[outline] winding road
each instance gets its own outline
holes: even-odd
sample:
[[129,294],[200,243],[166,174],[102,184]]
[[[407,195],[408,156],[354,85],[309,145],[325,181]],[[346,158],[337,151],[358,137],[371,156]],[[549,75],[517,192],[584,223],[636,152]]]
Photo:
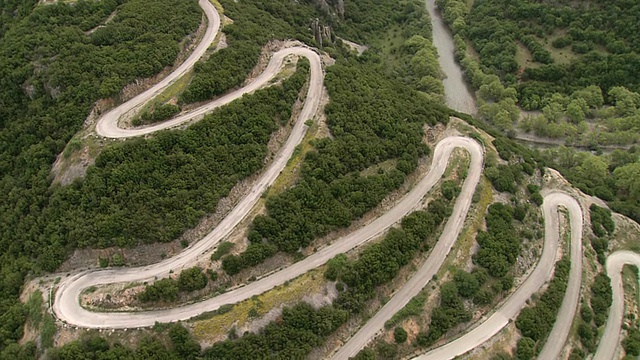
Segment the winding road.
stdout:
[[189,57],[175,70],[157,84],[126,102],[108,112],[98,120],[96,127],[97,134],[108,138],[124,138],[148,134],[162,129],[166,129],[180,124],[191,119],[183,119],[179,122],[174,119],[150,127],[135,129],[124,129],[118,128],[118,120],[125,114],[131,111],[134,111],[158,95],[175,81],[187,73],[206,52],[214,41],[217,34],[219,32],[221,23],[219,14],[213,5],[209,0],[199,0],[199,5],[207,18],[207,27],[204,36]]
[[[504,304],[479,325],[464,335],[417,358],[421,360],[434,359],[450,359],[463,354],[479,346],[491,338],[510,322],[514,320],[527,301],[551,276],[553,271],[559,244],[559,224],[558,207],[563,206],[568,210],[571,224],[571,275],[581,274],[582,250],[582,236],[583,220],[581,207],[574,198],[566,194],[558,192],[552,192],[544,195],[543,212],[545,223],[545,240],[542,255],[534,270],[514,293],[508,298]],[[565,313],[559,312],[553,331],[558,338],[553,341],[548,341],[542,351],[539,359],[556,359],[560,353],[568,335],[577,304],[580,286],[580,278],[577,277],[577,286],[567,290],[562,308],[567,308]],[[564,324],[560,328],[557,324]]]
[[[434,152],[432,167],[428,174],[392,209],[376,220],[298,263],[253,283],[218,296],[198,303],[166,310],[135,312],[109,312],[105,313],[89,311],[81,307],[78,300],[82,291],[88,287],[120,282],[143,282],[169,276],[170,271],[183,268],[195,262],[223,238],[228,235],[253,207],[261,195],[279,174],[306,132],[305,121],[313,116],[317,111],[323,85],[323,75],[320,58],[317,53],[307,48],[296,47],[284,49],[274,54],[266,70],[248,86],[221,98],[189,113],[155,126],[143,128],[123,129],[118,127],[118,120],[120,116],[142,105],[162,91],[162,87],[156,86],[106,114],[97,121],[96,132],[103,137],[121,138],[139,136],[201,118],[205,113],[255,90],[268,83],[276,74],[286,56],[295,55],[307,57],[311,64],[310,84],[303,109],[289,138],[272,163],[255,184],[252,189],[214,230],[204,238],[176,256],[156,264],[138,268],[95,270],[80,273],[65,279],[59,284],[53,304],[53,310],[58,319],[72,325],[88,328],[131,328],[151,326],[157,322],[169,322],[188,319],[204,312],[214,310],[224,304],[235,303],[264,292],[323,264],[336,255],[347,251],[383,233],[409,213],[417,208],[422,198],[442,176],[451,153],[457,147],[462,147],[471,153],[472,161],[464,193],[459,196],[456,206],[459,214],[454,224],[447,227],[459,231],[482,169],[483,149],[476,141],[461,137],[449,137],[439,143]],[[207,1],[200,1],[209,19],[208,35],[219,23],[209,10],[214,10]],[[171,76],[163,81],[164,87],[168,86],[175,77]],[[196,51],[188,60],[191,66],[195,63]],[[189,70],[179,66],[178,72],[183,73]],[[200,44],[197,49],[208,47]],[[206,35],[207,42],[213,37]]]
[[[541,352],[539,359],[554,359],[558,357],[568,336],[579,298],[582,251],[582,230],[583,220],[581,207],[574,198],[566,194],[558,192],[552,192],[544,196],[543,211],[545,219],[545,241],[541,258],[534,270],[517,290],[508,299],[502,306],[478,326],[464,335],[417,358],[421,360],[434,360],[451,359],[476,348],[491,338],[516,317],[527,301],[552,275],[559,244],[558,206],[562,206],[568,209],[571,223],[571,266],[570,275],[575,284],[568,288],[552,334]],[[447,224],[438,243],[422,267],[394,296],[377,314],[373,317],[334,355],[334,359],[347,359],[357,354],[383,327],[385,323],[413,297],[417,295],[442,265],[448,252],[459,234],[464,218],[459,216],[466,213],[470,204],[462,204],[458,201],[452,217]],[[473,183],[467,179],[464,186],[473,184],[470,190],[473,194],[477,180]],[[455,228],[448,227],[455,220]]]
[[[119,119],[125,114],[137,110],[190,70],[209,48],[220,28],[220,17],[209,0],[199,0],[208,22],[205,35],[189,58],[161,82],[102,116],[96,124],[96,134],[108,138],[128,138],[149,134],[203,118],[206,113],[269,84],[289,55],[306,57],[311,63],[309,86],[303,108],[289,137],[273,161],[254,184],[251,190],[213,231],[175,257],[144,267],[86,271],[67,278],[59,284],[52,307],[57,318],[71,325],[87,328],[135,328],[151,326],[158,322],[171,322],[188,319],[226,304],[236,303],[262,293],[322,265],[338,254],[346,252],[382,234],[408,214],[419,207],[423,196],[440,180],[454,148],[462,148],[469,152],[471,159],[467,177],[440,238],[427,260],[411,279],[334,355],[334,359],[346,359],[356,354],[378,334],[386,322],[426,285],[441,266],[461,230],[482,172],[484,148],[475,141],[464,137],[448,137],[440,141],[435,149],[430,170],[411,191],[384,215],[299,262],[250,284],[198,303],[165,310],[134,312],[93,312],[80,307],[79,296],[87,287],[120,282],[143,282],[169,276],[170,272],[184,268],[196,262],[231,232],[245,217],[283,169],[307,130],[304,122],[317,114],[323,87],[323,68],[318,52],[304,47],[286,48],[275,53],[263,73],[248,85],[180,116],[152,126],[125,129],[118,126]],[[577,201],[569,195],[558,192],[550,192],[544,196],[545,242],[539,263],[519,288],[497,309],[466,334],[417,358],[420,359],[450,359],[463,354],[481,345],[514,319],[530,297],[551,277],[558,248],[559,234],[558,207],[568,209],[571,225],[571,267],[569,285],[554,328],[540,355],[539,359],[553,359],[558,357],[567,339],[579,299],[582,268],[582,211]],[[622,288],[620,273],[622,266],[627,263],[640,265],[640,255],[629,252],[619,252],[609,256],[607,270],[613,280],[614,301],[604,335],[594,359],[612,359],[618,342],[623,311]],[[461,88],[451,83],[464,83],[461,72],[455,70],[455,66],[443,66],[446,76],[447,101],[451,107],[464,112],[475,112],[473,97],[465,90],[463,98],[451,96]],[[434,44],[448,55],[440,59],[440,63],[453,62],[453,51],[444,40],[438,41],[446,27],[442,23],[434,25]],[[426,0],[433,19],[440,19],[434,12],[433,0]]]
[[634,265],[640,268],[640,254],[630,251],[617,251],[610,255],[606,261],[606,267],[607,273],[611,280],[613,300],[609,312],[605,329],[593,360],[608,360],[616,358],[616,351],[620,342],[620,335],[624,313],[624,293],[622,277],[622,270],[625,265]]
[[[386,321],[407,304],[412,298],[416,296],[438,271],[456,240],[462,228],[471,204],[472,198],[480,178],[483,164],[483,152],[479,144],[467,138],[449,137],[441,141],[438,145],[445,144],[449,147],[458,146],[464,147],[471,154],[471,160],[468,173],[451,215],[448,220],[439,239],[424,264],[394,296],[334,355],[333,359],[347,359],[357,354],[383,327]],[[444,166],[432,167],[426,177],[430,177],[437,169],[438,173],[436,180],[441,177]],[[436,154],[433,163],[444,161]]]

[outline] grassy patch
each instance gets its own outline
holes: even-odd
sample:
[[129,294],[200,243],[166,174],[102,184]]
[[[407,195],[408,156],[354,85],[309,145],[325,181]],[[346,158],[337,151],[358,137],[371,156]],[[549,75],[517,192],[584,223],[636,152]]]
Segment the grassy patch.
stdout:
[[[287,59],[279,71],[269,82],[267,86],[273,85],[278,83],[292,75],[296,72],[297,68],[297,59]],[[306,86],[304,92],[306,95]]]
[[281,305],[300,301],[306,295],[316,293],[321,291],[324,285],[325,281],[322,275],[324,271],[324,266],[305,274],[291,281],[259,295],[238,303],[223,314],[216,314],[211,319],[196,321],[194,328],[194,334],[197,339],[203,341],[210,341],[219,340],[219,337],[227,333],[232,326],[241,326],[253,317],[258,317],[264,315],[272,309]]
[[453,151],[442,178],[447,178],[451,177],[455,170],[457,174],[460,174],[460,168],[463,166],[467,166],[470,162],[468,151],[457,148]]
[[394,314],[392,318],[385,323],[385,328],[389,329],[398,324],[405,319],[421,315],[424,311],[424,304],[428,297],[428,291],[423,289],[422,291],[408,302],[407,305],[395,314]]
[[83,291],[83,294],[89,294],[94,292],[98,289],[97,288],[96,286],[91,286],[87,288]]
[[578,57],[571,49],[571,45],[560,49],[558,49],[552,46],[553,41],[566,35],[566,31],[557,31],[552,35],[548,37],[543,41],[541,43],[544,47],[551,55],[555,63],[560,64],[568,64]]
[[40,325],[42,318],[43,303],[43,299],[41,291],[37,290],[30,295],[28,300],[25,305],[27,312],[28,318],[31,322],[31,326],[37,327]]
[[516,61],[520,67],[527,68],[527,67],[532,68],[538,67],[541,65],[533,60],[530,52],[524,45],[519,42],[516,42],[517,47],[516,48],[516,53],[515,57]]
[[624,265],[622,273],[623,279],[623,286],[625,294],[625,301],[627,305],[625,312],[627,314],[636,314],[638,310],[638,278],[637,267],[628,265]]
[[640,253],[640,230],[637,224],[628,218],[617,214],[613,214],[613,218],[615,222],[615,231],[610,241],[611,245],[610,250],[612,252],[619,250],[628,250]]
[[401,47],[405,40],[402,34],[402,30],[400,26],[393,26],[387,30],[386,34],[381,37],[377,45],[381,49],[381,53],[390,65],[389,69],[390,68],[396,68],[401,67],[400,60],[397,55],[394,54],[395,50],[399,49]]
[[311,128],[307,132],[301,143],[296,147],[291,157],[288,161],[285,167],[267,191],[267,197],[275,196],[294,184],[299,174],[299,167],[306,153],[313,148],[311,141],[315,138],[317,130],[317,124],[314,122]]
[[[465,226],[455,243],[450,253],[455,254],[465,254],[464,259],[467,259],[466,254],[470,253],[471,248],[475,242],[475,236],[477,232],[483,225],[488,206],[493,202],[493,192],[491,184],[487,178],[483,176],[479,183],[476,191],[479,191],[480,196],[474,213],[468,219],[468,225]],[[459,257],[447,257],[437,274],[438,278],[444,277],[447,271],[454,268]]]
[[210,1],[216,9],[218,13],[219,13],[221,18],[224,16],[224,9],[221,4],[220,4],[218,0],[210,0]]
[[385,172],[389,171],[396,168],[397,163],[397,159],[390,159],[375,165],[371,166],[360,173],[363,176],[369,176],[378,174],[380,171]]
[[211,256],[211,260],[214,261],[220,260],[223,256],[229,253],[234,246],[235,244],[231,242],[225,241],[220,244],[216,250]]
[[191,69],[181,77],[176,80],[163,91],[142,107],[137,113],[140,114],[144,113],[146,111],[150,111],[157,106],[164,104],[184,91],[190,82],[194,75],[193,69]]
[[41,332],[41,345],[43,349],[52,348],[54,341],[54,336],[56,331],[56,327],[55,322],[53,318],[49,313],[45,313],[42,323]]

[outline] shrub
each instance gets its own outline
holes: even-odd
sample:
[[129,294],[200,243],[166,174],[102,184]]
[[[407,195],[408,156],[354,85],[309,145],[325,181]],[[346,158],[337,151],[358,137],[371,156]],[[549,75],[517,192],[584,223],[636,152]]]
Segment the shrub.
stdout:
[[404,343],[407,339],[407,334],[406,330],[402,327],[396,327],[394,330],[394,339],[396,343],[401,344],[399,343]]
[[181,291],[185,291],[189,292],[201,289],[207,285],[208,281],[206,276],[199,267],[194,267],[182,271],[178,278],[178,286]]

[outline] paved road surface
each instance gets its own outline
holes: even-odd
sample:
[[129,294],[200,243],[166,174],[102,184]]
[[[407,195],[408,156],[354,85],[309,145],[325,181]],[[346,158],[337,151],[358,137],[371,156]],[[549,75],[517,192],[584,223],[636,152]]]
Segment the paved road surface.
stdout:
[[157,84],[123,104],[111,110],[99,119],[96,128],[96,132],[102,136],[112,138],[124,138],[139,135],[147,134],[158,130],[168,128],[178,124],[172,121],[141,129],[119,129],[117,123],[121,116],[132,110],[140,107],[159,94],[176,80],[185,75],[205,53],[214,40],[220,28],[220,17],[213,5],[209,0],[199,0],[199,6],[203,9],[208,21],[207,28],[205,34],[196,48],[192,53],[179,67]]
[[[53,309],[59,319],[78,326],[103,328],[110,327],[126,328],[152,325],[156,321],[168,321],[189,318],[197,313],[183,308],[169,311],[162,317],[155,317],[154,313],[138,316],[130,314],[100,314],[86,311],[79,307],[78,296],[82,290],[88,286],[106,284],[115,282],[146,281],[168,276],[170,270],[177,271],[194,262],[208,250],[215,246],[220,240],[229,234],[232,230],[246,215],[259,199],[261,195],[272,183],[286,165],[294,150],[304,137],[307,127],[304,123],[307,119],[312,118],[317,111],[323,86],[323,75],[320,58],[314,51],[304,48],[287,48],[275,54],[266,70],[267,76],[262,75],[247,88],[254,89],[259,87],[256,83],[266,83],[265,77],[275,75],[285,57],[290,54],[307,57],[311,64],[311,76],[305,104],[288,139],[271,164],[254,185],[250,193],[244,197],[225,219],[207,236],[176,256],[156,264],[141,268],[115,269],[81,273],[63,281],[56,294]],[[100,134],[137,136],[141,134],[136,130],[125,130],[117,128],[117,121],[107,123],[100,120],[99,124],[107,124],[102,129],[110,129]],[[250,91],[244,88],[224,98],[228,102]],[[233,300],[222,303],[236,302]],[[252,288],[258,289],[257,285]]]
[[[225,304],[238,302],[259,294],[322,265],[338,254],[343,253],[383,233],[418,206],[422,198],[441,177],[445,170],[451,153],[457,147],[463,147],[473,154],[468,179],[465,184],[467,193],[459,198],[455,208],[469,206],[458,204],[470,201],[476,183],[482,168],[482,149],[478,143],[468,138],[460,137],[447,137],[436,146],[431,170],[400,202],[385,214],[358,230],[338,240],[333,244],[294,264],[283,270],[245,286],[201,302],[168,310],[137,312],[116,312],[102,313],[88,311],[79,305],[78,298],[82,290],[90,286],[119,282],[127,282],[152,280],[154,276],[167,277],[170,269],[177,270],[192,262],[201,254],[202,250],[210,248],[223,236],[218,233],[220,226],[193,247],[171,259],[143,268],[99,270],[81,273],[62,282],[56,294],[53,308],[58,318],[70,324],[87,328],[129,328],[150,326],[157,322],[169,322],[188,319],[204,312],[214,310]],[[454,219],[448,221],[460,225],[463,219]],[[447,231],[459,231],[459,228],[452,229],[450,224]]]
[[[559,232],[557,207],[561,205],[569,210],[571,222],[571,255],[572,263],[571,274],[573,283],[568,289],[553,332],[557,338],[547,343],[542,351],[547,357],[538,357],[542,359],[555,359],[565,343],[575,312],[579,295],[581,267],[582,210],[575,199],[563,193],[551,192],[544,197],[543,209],[545,218],[545,242],[541,258],[535,269],[515,293],[507,300],[505,304],[480,325],[461,337],[416,358],[439,360],[450,359],[463,354],[479,346],[492,337],[515,318],[527,301],[551,276],[558,247]],[[369,322],[337,352],[333,359],[347,359],[357,354],[383,328],[384,323],[388,320],[425,286],[440,267],[459,231],[449,232],[445,229],[438,244],[421,269],[394,296]],[[441,251],[446,247],[446,252]],[[443,246],[442,240],[446,240]]]
[[[471,155],[471,161],[467,177],[455,204],[453,211],[444,228],[441,236],[428,258],[423,265],[416,273],[382,308],[379,312],[375,315],[334,355],[333,359],[347,359],[357,354],[383,327],[385,322],[406,305],[413,297],[417,295],[438,270],[451,249],[461,230],[472,200],[473,195],[481,175],[483,162],[483,152],[478,144],[468,140],[465,147]],[[448,137],[442,141],[448,141]]]
[[613,299],[604,332],[601,339],[593,360],[608,360],[620,358],[620,354],[616,354],[617,347],[620,343],[620,334],[624,312],[624,292],[621,272],[624,265],[634,265],[640,267],[640,254],[629,251],[617,251],[608,257],[606,263],[607,274],[611,279],[611,283],[613,294]]
[[[583,257],[582,250],[583,219],[581,209],[577,201],[571,197],[564,199],[565,203],[559,203],[569,209],[571,225],[571,232],[570,255],[571,264],[567,288],[553,328],[542,349],[538,356],[538,359],[558,359],[567,340],[579,302],[582,276],[582,261]],[[571,206],[578,209],[572,209],[567,204],[571,201]],[[545,197],[545,202],[547,201],[547,197]]]
[[[412,191],[387,213],[359,230],[286,269],[248,285],[199,303],[167,310],[130,313],[105,313],[91,312],[80,307],[78,300],[81,291],[90,286],[119,282],[140,282],[168,276],[170,270],[177,271],[196,261],[230,232],[246,215],[284,167],[307,130],[303,123],[316,113],[323,85],[321,61],[313,50],[300,47],[284,49],[274,54],[266,70],[249,85],[192,111],[165,122],[142,128],[123,129],[118,127],[118,121],[122,115],[145,104],[193,67],[213,41],[220,26],[220,17],[209,1],[199,0],[208,20],[208,27],[203,39],[188,59],[171,74],[155,86],[109,112],[97,121],[96,132],[103,137],[126,138],[148,134],[202,118],[207,113],[265,85],[276,75],[288,55],[306,56],[311,62],[311,80],[305,104],[291,135],[272,164],[255,184],[252,190],[210,234],[177,256],[159,263],[141,268],[98,270],[81,273],[62,281],[56,294],[53,308],[58,318],[72,325],[90,328],[129,328],[151,326],[157,321],[168,322],[188,319],[203,312],[214,310],[224,304],[235,303],[268,290],[323,264],[337,254],[345,252],[381,234],[417,207],[422,197],[442,176],[452,149],[462,147],[471,153],[471,163],[468,176],[441,237],[425,264],[363,328],[335,355],[335,359],[345,359],[361,350],[393,315],[407,303],[436,273],[460,232],[482,170],[482,148],[475,141],[460,137],[449,137],[440,142],[436,148],[431,170]],[[571,280],[554,329],[539,358],[556,358],[565,343],[576,308],[579,295],[580,281],[574,281],[581,273],[581,256],[582,212],[576,201],[567,195],[559,193],[551,193],[545,196],[544,211],[546,221],[544,250],[539,264],[519,289],[488,319],[465,335],[418,358],[421,359],[449,359],[475,348],[490,338],[516,316],[529,298],[551,275],[558,243],[558,225],[557,206],[562,205],[570,210],[572,236],[571,255],[572,259]],[[440,62],[446,74],[445,87],[450,83],[448,94],[460,93],[454,83],[461,83],[462,74],[442,64],[453,63],[450,34],[435,34],[446,30],[440,19],[440,24],[434,24],[434,43],[443,57]],[[623,311],[616,312],[616,299],[622,304],[621,296],[614,285],[614,304],[605,336],[618,338]],[[465,87],[462,98],[446,99],[454,108],[466,112],[475,112],[473,99]],[[620,261],[635,261],[640,264],[640,256],[634,253],[625,253],[608,259],[608,272],[619,274]],[[610,341],[602,339],[596,359],[611,359],[611,347],[606,346]],[[428,0],[428,7],[433,19],[438,20],[434,13],[433,0]]]
[[[246,87],[223,97],[187,114],[157,125],[144,128],[122,129],[118,127],[118,120],[121,115],[143,104],[151,99],[179,76],[172,74],[161,83],[108,113],[99,120],[96,129],[98,134],[105,137],[123,138],[144,135],[202,117],[207,112],[253,91],[266,84],[279,70],[286,56],[292,54],[307,57],[311,63],[311,80],[304,107],[289,138],[271,165],[257,182],[252,190],[213,231],[203,239],[176,256],[159,263],[140,268],[131,268],[87,271],[62,280],[56,293],[53,309],[58,318],[69,324],[89,328],[124,328],[149,326],[157,322],[167,322],[187,319],[206,311],[214,310],[222,305],[240,301],[270,289],[323,264],[331,258],[379,235],[415,208],[423,196],[441,177],[451,152],[456,147],[464,147],[471,152],[473,160],[469,178],[476,179],[459,199],[469,202],[482,167],[482,148],[474,141],[466,138],[454,137],[444,139],[436,148],[431,172],[399,203],[387,213],[366,226],[304,260],[261,280],[214,298],[199,303],[168,310],[131,313],[102,313],[89,311],[79,306],[78,297],[86,287],[119,282],[141,282],[169,276],[170,271],[177,271],[195,262],[229,233],[246,215],[284,167],[296,146],[301,140],[306,130],[305,121],[313,116],[317,110],[323,84],[323,75],[319,56],[312,50],[305,48],[288,48],[275,53],[264,73]],[[208,46],[219,26],[219,17],[208,1],[200,1],[209,19],[209,26],[203,41],[185,63],[176,70],[177,75],[185,74]],[[456,221],[461,224],[464,215]]]

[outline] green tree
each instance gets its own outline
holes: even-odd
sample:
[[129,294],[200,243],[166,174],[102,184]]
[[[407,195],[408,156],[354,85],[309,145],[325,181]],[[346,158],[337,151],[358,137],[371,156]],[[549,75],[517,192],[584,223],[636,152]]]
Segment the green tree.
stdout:
[[572,93],[571,97],[574,99],[583,99],[588,107],[592,109],[596,109],[602,107],[604,103],[604,99],[603,97],[601,88],[595,85],[591,85],[583,89],[579,90]]
[[178,324],[172,324],[169,330],[169,336],[171,340],[174,350],[182,359],[187,360],[192,360],[196,359],[199,355],[201,351],[200,344],[196,340],[191,337],[189,333],[182,325]]
[[189,292],[205,288],[208,282],[207,277],[204,273],[201,268],[197,267],[193,267],[182,271],[178,278],[178,286],[181,291],[185,291]]
[[633,163],[618,167],[614,170],[615,182],[617,188],[629,198],[640,202],[640,162]]
[[526,337],[522,337],[524,338],[519,339],[517,345],[516,356],[516,360],[530,360],[534,358],[535,354],[535,347],[536,343],[533,339]]
[[455,272],[454,280],[460,295],[466,298],[470,298],[474,296],[479,289],[480,285],[474,274],[469,273],[463,270],[459,270]]
[[627,337],[623,340],[622,344],[626,354],[636,357],[640,355],[640,330],[635,326],[629,329]]
[[583,122],[585,119],[585,111],[587,107],[587,102],[583,99],[573,99],[567,107],[566,112],[567,117],[574,123],[577,124]]
[[401,344],[399,343],[404,343],[407,339],[407,335],[408,335],[406,331],[403,327],[396,327],[394,330],[394,339],[396,343]]

